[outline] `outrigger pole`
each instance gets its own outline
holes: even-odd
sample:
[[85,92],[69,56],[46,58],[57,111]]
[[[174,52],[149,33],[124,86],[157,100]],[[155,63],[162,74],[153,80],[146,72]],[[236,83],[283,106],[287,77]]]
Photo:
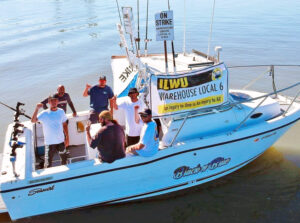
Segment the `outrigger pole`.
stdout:
[[147,55],[147,50],[148,40],[149,42],[148,37],[148,14],[149,4],[149,0],[147,0],[147,4],[146,19],[146,26],[145,41],[145,53],[144,51],[145,55],[146,57]]
[[140,31],[139,16],[139,0],[137,0],[137,12],[138,26],[138,36],[136,40],[137,44],[138,44],[137,49],[137,55],[139,58],[140,54]]

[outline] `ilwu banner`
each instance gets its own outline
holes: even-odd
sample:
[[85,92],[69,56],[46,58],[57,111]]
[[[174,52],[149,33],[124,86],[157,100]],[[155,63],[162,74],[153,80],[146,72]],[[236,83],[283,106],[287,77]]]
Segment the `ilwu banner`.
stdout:
[[175,75],[151,75],[151,95],[150,102],[153,116],[161,116],[174,114],[202,108],[216,106],[225,103],[228,99],[228,72],[226,67],[223,63],[218,65],[209,67],[210,68],[190,72],[185,74]]

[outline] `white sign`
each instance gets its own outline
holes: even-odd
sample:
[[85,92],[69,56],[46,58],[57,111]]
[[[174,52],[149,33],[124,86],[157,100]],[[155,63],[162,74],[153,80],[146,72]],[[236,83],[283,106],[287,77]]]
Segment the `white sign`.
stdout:
[[159,13],[157,13],[156,12],[155,17],[156,35],[156,41],[173,40],[174,40],[174,32],[173,15],[173,11],[163,11]]
[[151,75],[151,91],[150,103],[153,116],[161,116],[180,113],[203,108],[216,106],[225,103],[228,99],[228,83],[227,79],[228,73],[226,66],[222,64],[210,67],[209,68],[178,75]]
[[122,7],[122,11],[124,24],[125,31],[126,33],[134,36],[134,20],[133,16],[132,9],[131,7]]

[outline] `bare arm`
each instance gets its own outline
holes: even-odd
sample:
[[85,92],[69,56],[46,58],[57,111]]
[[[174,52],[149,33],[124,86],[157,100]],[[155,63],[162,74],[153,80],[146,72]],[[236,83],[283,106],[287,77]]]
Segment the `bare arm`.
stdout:
[[68,130],[68,126],[67,122],[64,122],[63,125],[63,129],[65,136],[65,147],[68,147],[69,145],[69,137]]
[[135,106],[134,109],[134,114],[135,122],[138,124],[140,122],[140,118],[138,112],[139,106]]
[[89,146],[91,146],[91,142],[92,138],[90,134],[90,124],[87,124],[86,129],[87,139]]
[[71,109],[73,113],[73,117],[76,117],[77,115],[75,108],[71,99],[69,95],[68,96],[67,101],[69,106],[70,106]]
[[37,116],[37,112],[38,114],[39,109],[43,107],[43,104],[42,103],[38,103],[36,106],[35,110],[32,116],[31,121],[32,123],[36,123],[38,121]]
[[91,85],[87,84],[86,83],[86,87],[83,93],[83,97],[87,97],[89,95],[88,92],[88,91],[91,87]]
[[141,143],[137,143],[137,144],[131,146],[126,149],[126,153],[134,153],[134,151],[143,149],[145,146],[145,145]]
[[114,96],[110,99],[109,98],[110,107],[110,111],[113,118],[113,112],[115,101],[115,96]]

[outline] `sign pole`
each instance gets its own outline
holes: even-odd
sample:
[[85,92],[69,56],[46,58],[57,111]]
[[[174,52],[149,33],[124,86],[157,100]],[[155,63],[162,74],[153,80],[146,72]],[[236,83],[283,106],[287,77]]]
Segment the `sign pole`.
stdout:
[[164,40],[164,46],[165,60],[165,66],[166,74],[168,74],[168,66],[167,51],[167,42],[168,41]]
[[[173,68],[175,75],[176,73],[176,65],[175,58],[174,43],[172,39],[171,44],[172,49],[173,61]],[[168,9],[170,12],[170,7],[169,0],[168,1]]]
[[173,64],[174,72],[176,75],[176,66],[175,57],[174,44],[172,39],[171,44],[172,48],[173,60]]

